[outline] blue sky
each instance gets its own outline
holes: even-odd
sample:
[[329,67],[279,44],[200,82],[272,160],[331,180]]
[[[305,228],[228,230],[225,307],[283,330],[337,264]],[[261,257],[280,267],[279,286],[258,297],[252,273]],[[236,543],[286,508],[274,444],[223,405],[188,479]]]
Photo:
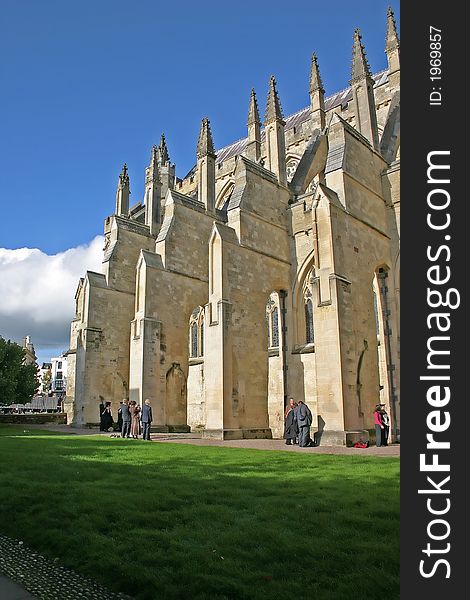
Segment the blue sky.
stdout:
[[246,135],[247,112],[250,89],[254,85],[263,115],[269,76],[275,74],[285,116],[308,105],[308,78],[312,50],[316,51],[327,95],[349,85],[353,28],[360,27],[372,72],[386,68],[384,48],[387,6],[392,5],[399,26],[399,2],[376,0],[322,2],[301,0],[241,1],[230,3],[209,0],[161,2],[156,0],[83,0],[79,3],[65,0],[1,0],[0,73],[2,92],[0,99],[0,249],[36,248],[49,256],[86,244],[102,233],[103,221],[113,210],[117,178],[123,162],[129,166],[132,204],[142,199],[144,172],[153,145],[164,131],[178,177],[183,177],[195,163],[195,148],[201,117],[210,117],[215,144],[219,148]]

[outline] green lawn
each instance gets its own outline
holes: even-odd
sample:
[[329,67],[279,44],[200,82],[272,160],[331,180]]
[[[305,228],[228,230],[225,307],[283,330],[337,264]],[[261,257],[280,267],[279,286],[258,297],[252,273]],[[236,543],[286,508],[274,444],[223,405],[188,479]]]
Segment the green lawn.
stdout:
[[395,458],[340,456],[154,443],[91,436],[53,435],[37,430],[26,432],[21,428],[0,425],[0,501],[3,513],[0,523],[0,533],[20,539],[40,553],[60,559],[62,563],[112,588],[140,599],[255,600],[259,599],[336,600],[385,597],[389,600],[399,599],[399,460]]

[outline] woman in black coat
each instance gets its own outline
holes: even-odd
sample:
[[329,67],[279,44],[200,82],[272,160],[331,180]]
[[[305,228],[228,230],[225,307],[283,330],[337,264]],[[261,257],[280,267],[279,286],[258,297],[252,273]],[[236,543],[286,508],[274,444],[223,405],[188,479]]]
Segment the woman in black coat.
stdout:
[[299,431],[296,416],[295,409],[297,405],[293,398],[289,398],[289,403],[286,408],[285,415],[285,426],[284,437],[287,445],[292,445],[296,443],[296,439],[298,436]]
[[103,429],[101,430],[105,431],[109,431],[110,428],[113,427],[114,422],[112,417],[111,408],[111,402],[106,402],[105,408],[103,412],[101,417],[101,421]]

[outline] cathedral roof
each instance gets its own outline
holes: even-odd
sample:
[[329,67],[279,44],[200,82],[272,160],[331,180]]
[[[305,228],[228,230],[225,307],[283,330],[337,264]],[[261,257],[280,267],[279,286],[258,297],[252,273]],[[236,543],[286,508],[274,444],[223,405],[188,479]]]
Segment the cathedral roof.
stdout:
[[[246,137],[220,149],[216,153],[216,163],[220,163],[230,158],[243,152],[249,139]],[[352,91],[350,86],[325,98],[325,111],[328,111],[338,106],[347,104],[352,98]],[[311,110],[309,105],[286,118],[285,131],[298,126],[309,119]],[[388,70],[385,70],[373,75],[374,87],[378,87],[387,81]],[[188,175],[192,174],[195,169],[193,169]],[[261,136],[264,137],[264,130]]]

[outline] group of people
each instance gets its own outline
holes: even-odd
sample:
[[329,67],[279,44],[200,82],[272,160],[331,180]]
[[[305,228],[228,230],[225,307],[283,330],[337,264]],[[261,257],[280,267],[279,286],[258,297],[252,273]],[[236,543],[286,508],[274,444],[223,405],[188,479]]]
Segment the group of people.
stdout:
[[302,401],[296,402],[291,396],[284,415],[284,432],[285,444],[290,445],[298,444],[301,447],[309,447],[316,446],[310,435],[310,429],[313,420],[311,411],[307,405]]
[[[308,447],[316,445],[310,436],[310,428],[312,424],[312,414],[308,406],[302,401],[296,402],[293,397],[289,397],[289,402],[286,408],[284,419],[284,438],[287,445],[297,444],[301,447]],[[376,444],[378,447],[383,446],[388,446],[389,433],[390,429],[390,418],[386,410],[385,404],[377,404],[374,411],[374,421],[376,437]]]
[[374,422],[376,438],[376,447],[384,446],[388,446],[388,442],[390,426],[390,419],[385,407],[385,404],[377,404],[374,411]]
[[[118,415],[117,428],[121,433],[121,438],[129,438],[138,439],[141,434],[143,440],[150,440],[150,428],[153,418],[150,400],[146,399],[142,408],[134,401],[123,399],[118,410]],[[109,431],[110,427],[114,429],[114,422],[111,410],[111,402],[100,403],[100,431]]]

